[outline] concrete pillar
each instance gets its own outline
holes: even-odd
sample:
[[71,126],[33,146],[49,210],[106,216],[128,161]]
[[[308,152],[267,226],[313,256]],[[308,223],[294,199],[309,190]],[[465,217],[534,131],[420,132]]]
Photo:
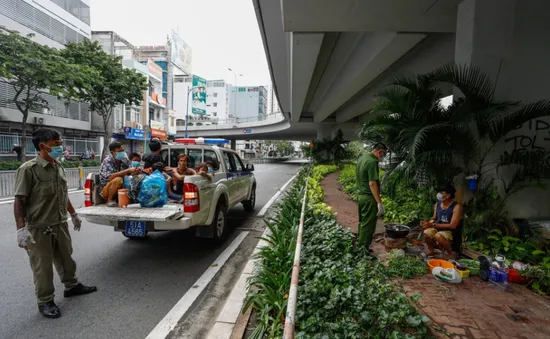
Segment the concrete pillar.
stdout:
[[334,138],[333,133],[332,134],[334,125],[330,124],[318,124],[317,133],[317,139],[320,140],[331,140]]
[[509,95],[511,90],[509,81],[511,76],[512,52],[514,33],[516,0],[465,0],[458,6],[457,21],[457,27],[455,45],[455,61],[460,64],[470,64],[481,68],[492,80],[496,85],[495,89],[497,97],[504,97]]
[[235,139],[231,139],[230,142],[230,146],[232,150],[236,150],[236,141]]
[[[550,99],[550,85],[547,80],[550,76],[550,68],[547,63],[550,58],[550,44],[542,43],[550,34],[550,21],[547,16],[550,11],[550,1],[544,0],[521,1],[517,0],[463,0],[458,7],[455,54],[455,61],[462,64],[470,64],[478,67],[491,78],[495,85],[495,99],[500,100],[520,101],[525,104],[544,99]],[[511,153],[525,150],[550,149],[550,119],[543,118],[530,121],[507,135],[492,155],[496,159],[505,152]],[[515,195],[508,200],[509,216],[526,218],[549,215],[550,207],[547,202],[550,198],[550,191],[532,188]]]

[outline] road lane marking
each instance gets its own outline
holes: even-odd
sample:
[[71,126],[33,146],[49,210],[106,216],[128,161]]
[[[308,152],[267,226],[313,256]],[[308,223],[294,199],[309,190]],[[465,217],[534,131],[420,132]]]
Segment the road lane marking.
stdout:
[[[8,197],[10,198],[4,198],[0,199],[0,205],[9,204],[13,203],[14,202],[14,198],[12,197]],[[81,193],[85,191],[83,190],[69,190],[69,194]]]
[[229,258],[239,246],[249,233],[250,232],[241,232],[233,241],[206,270],[201,276],[183,296],[176,304],[147,336],[146,339],[165,339],[168,334],[174,329],[177,324],[185,314],[207,286],[213,279]]
[[297,176],[299,174],[296,174],[286,182],[272,197],[264,206],[256,216],[259,217],[263,217],[267,211],[276,200],[278,197],[286,188]]

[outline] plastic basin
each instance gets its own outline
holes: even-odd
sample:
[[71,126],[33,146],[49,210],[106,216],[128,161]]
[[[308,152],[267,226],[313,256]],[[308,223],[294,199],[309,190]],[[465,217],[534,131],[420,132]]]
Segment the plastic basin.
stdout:
[[430,259],[432,260],[428,260],[427,264],[428,264],[430,271],[431,272],[435,267],[450,268],[455,268],[455,266],[451,263],[449,261],[437,259]]

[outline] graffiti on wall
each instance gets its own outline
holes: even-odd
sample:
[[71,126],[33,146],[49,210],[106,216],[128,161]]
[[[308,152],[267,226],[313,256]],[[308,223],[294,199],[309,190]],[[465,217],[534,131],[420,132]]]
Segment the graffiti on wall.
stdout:
[[523,176],[525,180],[535,180],[540,178],[546,169],[550,168],[550,158],[549,154],[550,148],[550,123],[541,119],[534,119],[516,128],[515,130],[522,130],[522,132],[504,139],[507,150],[501,156],[501,163],[506,164],[517,164],[524,165],[525,171]]

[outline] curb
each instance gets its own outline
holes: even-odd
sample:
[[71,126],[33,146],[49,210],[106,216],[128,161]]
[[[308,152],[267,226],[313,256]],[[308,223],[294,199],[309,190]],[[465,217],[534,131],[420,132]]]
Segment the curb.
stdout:
[[[248,288],[247,287],[247,280],[253,273],[255,264],[258,259],[253,259],[260,249],[268,245],[265,240],[260,239],[241,274],[237,282],[231,291],[223,307],[214,324],[211,328],[206,339],[231,339],[236,338],[241,339],[247,324],[250,312],[246,312],[244,318],[241,314],[242,309]],[[266,236],[268,229],[266,229],[261,236],[262,238]]]

